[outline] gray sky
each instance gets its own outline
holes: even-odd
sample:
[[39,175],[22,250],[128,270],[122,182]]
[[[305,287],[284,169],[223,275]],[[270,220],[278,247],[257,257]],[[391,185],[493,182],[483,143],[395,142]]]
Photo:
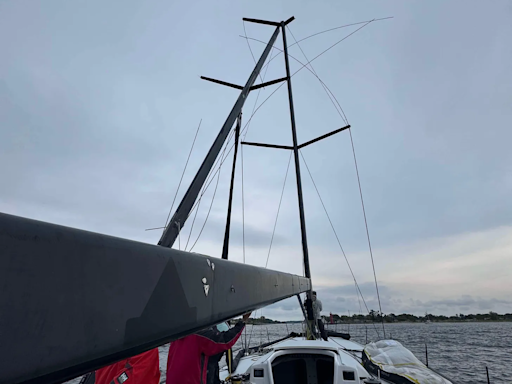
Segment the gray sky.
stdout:
[[[400,312],[447,314],[512,310],[512,207],[510,200],[512,189],[512,105],[512,50],[510,46],[512,5],[509,1],[349,2],[334,1],[182,2],[157,1],[133,2],[2,0],[0,4],[0,176],[0,211],[13,214],[156,244],[161,232],[143,230],[164,224],[199,121],[201,129],[179,196],[187,187],[238,95],[236,90],[199,80],[200,74],[243,85],[254,64],[244,34],[242,16],[280,21],[294,15],[289,43],[332,27],[389,16],[394,19],[371,23],[313,62],[314,70],[337,97],[352,127],[384,313]],[[370,308],[378,309],[348,131],[302,150]],[[246,263],[265,265],[289,152],[248,147],[244,148],[244,180]],[[324,302],[324,312],[359,313],[354,284],[304,165],[302,165],[307,224],[314,284]],[[305,69],[292,78],[299,142],[303,142],[345,125],[315,77]],[[300,239],[294,173],[291,167],[268,266],[273,269],[302,274]],[[281,87],[253,118],[246,140],[291,144],[286,87]],[[220,257],[224,229],[231,159],[231,155],[223,168],[209,219],[194,251]],[[361,25],[324,33],[299,44],[309,60]],[[238,171],[233,216],[231,259],[242,262],[241,175]],[[293,301],[284,301],[262,311],[264,316],[284,319],[299,318],[300,312]],[[202,201],[188,248],[193,244],[206,217],[215,181]],[[273,27],[245,23],[248,36],[268,41]],[[264,81],[285,76],[282,54],[270,63]],[[257,95],[255,91],[245,105],[244,121],[249,120]],[[289,53],[302,62],[307,61],[296,44]],[[265,46],[251,40],[251,48],[257,58]],[[259,105],[277,86],[260,91]],[[182,249],[191,226],[190,220],[180,240]],[[292,73],[302,66],[292,59]]]

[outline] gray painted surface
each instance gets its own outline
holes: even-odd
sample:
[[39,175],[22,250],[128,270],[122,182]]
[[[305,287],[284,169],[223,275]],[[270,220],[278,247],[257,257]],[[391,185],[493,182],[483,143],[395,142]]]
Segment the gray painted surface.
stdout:
[[0,331],[2,364],[0,383],[41,382],[59,382],[121,359],[147,350],[203,328],[310,289],[310,280],[302,277],[205,256],[8,215],[0,213]]

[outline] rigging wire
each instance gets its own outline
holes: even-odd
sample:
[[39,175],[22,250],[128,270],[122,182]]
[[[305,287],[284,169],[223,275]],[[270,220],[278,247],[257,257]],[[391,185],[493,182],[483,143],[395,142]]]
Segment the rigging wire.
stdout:
[[[244,139],[248,132],[252,119],[261,106],[281,87],[284,83],[283,83],[273,92],[255,109],[253,107],[253,111],[249,119],[242,129],[242,134],[244,134]],[[199,203],[201,198],[208,188],[213,181],[215,176],[219,170],[219,168],[214,172],[209,174],[208,178],[205,182],[205,187],[202,192],[199,199],[193,206],[192,210],[194,210]],[[218,157],[212,169],[216,169],[217,164],[220,162],[221,166],[234,148],[234,144],[233,143],[229,150],[225,156],[224,155],[225,149],[222,155]],[[323,83],[326,88],[331,94],[341,110],[341,107],[338,101],[330,90],[317,75],[318,80]],[[228,143],[233,136],[234,132],[233,130],[228,138],[227,141]],[[304,66],[308,64],[304,64],[290,55],[288,55],[297,61]],[[309,71],[313,73],[310,69],[306,67]],[[273,47],[278,50],[280,48],[275,47]],[[341,115],[339,111],[337,112]]]
[[[194,204],[187,218],[191,215],[193,210],[195,210],[194,218],[192,224],[187,241],[186,247],[188,245],[192,232],[198,212],[200,203],[201,203],[203,195],[205,194],[209,186],[214,179],[215,175],[220,174],[220,170],[224,162],[229,154],[233,148],[234,143],[227,155],[223,157],[225,153],[230,140],[233,137],[234,129],[224,145],[224,148],[221,155],[217,159],[212,168],[208,176],[207,181],[210,177],[210,181],[207,185],[205,180],[205,183],[198,199]],[[216,166],[219,162],[220,159],[222,159],[216,171],[212,172],[212,171]],[[214,175],[211,177],[212,174]]]
[[[208,189],[208,188],[213,181],[215,177],[220,171],[222,166],[234,147],[233,143],[226,155],[225,153],[229,142],[233,135],[230,135],[227,140],[222,154],[217,158],[216,163],[212,166],[212,170],[216,168],[215,172],[211,171],[206,180],[202,190],[197,200],[194,204],[187,218],[187,220],[195,209],[194,217],[191,228],[187,242],[187,246],[190,238],[195,221],[202,198]],[[216,166],[218,163],[218,167]]]
[[267,268],[274,237],[277,223],[279,215],[280,209],[285,188],[288,174],[292,156],[293,152],[290,151],[290,154],[286,172],[283,184],[283,186],[279,202],[278,208],[274,225],[270,244],[266,262],[265,267],[266,268]]
[[[245,264],[246,259],[245,238],[245,211],[244,188],[244,175],[243,150],[243,146],[240,142],[241,158],[241,166],[242,174],[241,172],[242,190],[242,229],[243,251],[243,263]],[[251,114],[251,118],[254,115],[257,104],[262,88],[259,88],[256,97]],[[242,131],[243,137],[241,141],[245,140],[250,127],[251,119]],[[265,73],[264,73],[262,78],[260,73],[260,79],[262,83],[266,77],[269,66],[270,65],[266,65]],[[246,40],[250,51],[254,61],[256,63],[253,53],[248,40]],[[272,46],[271,55],[270,61],[271,60],[274,53],[274,46]],[[244,23],[244,33],[247,38],[247,34],[245,28],[245,21]]]
[[[251,330],[249,338],[249,343],[248,341],[247,346],[250,346],[250,342],[252,338],[252,335],[255,324],[252,324]],[[262,314],[262,309],[260,309],[260,318]],[[255,311],[255,319],[256,317],[257,311]],[[261,336],[260,338],[260,345],[261,343]],[[247,342],[247,339],[246,340]]]
[[[351,130],[349,128],[350,137],[352,148],[354,160],[360,195],[367,236],[368,243],[369,247],[373,270],[376,289],[377,296],[379,305],[379,309],[381,316],[382,325],[384,337],[385,337],[385,331],[383,315],[381,307],[381,303],[377,280],[374,263],[369,233],[363,199],[362,191],[358,169],[355,151]],[[312,64],[309,64],[314,74],[318,79],[321,83],[334,106],[341,118],[343,118],[348,125],[348,121],[344,112],[336,98],[334,97],[343,115],[343,117],[329,94],[328,89],[324,82],[320,80],[320,79],[313,67]],[[295,38],[289,27],[288,29],[296,42],[299,48],[303,54],[306,60],[310,63],[310,62],[302,49]],[[304,162],[305,162],[302,152],[301,152]],[[366,23],[363,27],[367,25]]]
[[[377,18],[375,19],[349,24],[348,24],[332,28],[310,35],[297,41],[296,44],[297,44],[312,37],[325,33],[335,30],[339,29],[356,25],[358,25],[375,21],[381,21],[393,18],[393,16],[389,17],[381,18]],[[293,46],[294,44],[290,45]]]
[[[217,158],[212,166],[207,178],[204,184],[207,187],[203,187],[200,197],[202,197],[210,185],[213,181],[216,175],[223,163],[224,163],[234,147],[234,143],[232,144],[230,149],[226,155],[227,146],[235,134],[235,129],[232,128],[224,144],[224,148],[221,154]],[[195,208],[196,202],[193,207],[192,210]],[[216,171],[212,170],[216,169]]]
[[386,337],[385,334],[384,319],[382,311],[380,296],[378,286],[373,255],[371,245],[370,237],[369,232],[365,210],[363,197],[360,179],[358,169],[356,156],[354,144],[351,131],[349,127],[349,131],[354,161],[359,189],[362,208],[365,225],[368,243],[374,277],[379,307],[379,312],[380,310],[384,338]]
[[181,230],[179,223],[178,224],[178,249],[181,250],[181,232],[180,228]]
[[[248,40],[247,39],[247,44],[255,65],[257,63],[251,47]],[[247,38],[246,28],[245,26],[245,22],[243,19],[242,21],[243,23],[244,34]],[[262,83],[264,82],[262,77],[261,74],[261,70],[259,74],[258,74]]]
[[[242,207],[242,229],[243,251],[243,263],[245,264],[246,259],[245,254],[245,213],[244,190],[244,177],[243,146],[240,142],[241,158],[241,175]],[[246,349],[249,347],[252,336],[252,334],[254,327],[254,323],[251,327],[249,341],[247,341],[247,328],[245,328],[244,336],[245,336]],[[260,73],[260,79],[262,83],[263,83],[267,73],[272,56],[274,53],[274,46],[272,46],[271,57],[269,62],[266,66],[265,72],[262,78]],[[255,110],[262,89],[261,87],[258,91],[252,110],[251,117],[254,116]],[[251,119],[241,132],[244,133],[243,140],[239,140],[241,141],[245,140],[250,127]],[[253,53],[248,40],[246,40],[250,51],[254,61],[256,63]],[[244,33],[247,38],[247,36],[244,21]]]
[[[198,200],[193,206],[187,218],[187,220],[195,209],[194,218],[192,224],[190,232],[184,250],[185,250],[189,243],[195,220],[197,216],[198,210],[202,197],[213,179],[213,176],[210,182],[202,190]],[[150,228],[144,230],[146,231],[161,229],[165,229],[167,226],[169,218],[171,212],[184,174],[186,169],[186,164],[184,170],[178,186],[178,190],[177,190],[166,221],[166,225],[162,227]],[[201,121],[193,141],[195,142],[201,123]],[[194,143],[193,144],[187,160],[187,164],[190,157]],[[219,157],[212,167],[213,170],[218,162]],[[218,168],[214,175],[218,172],[221,168]],[[211,170],[207,179],[211,177]],[[224,158],[221,164],[222,165],[226,158]],[[228,139],[228,142],[232,136],[232,134]],[[231,152],[232,148],[231,148],[227,155]],[[225,153],[226,149],[225,147],[223,154]]]
[[[375,19],[365,22],[356,23],[350,25],[365,24],[334,44],[313,58],[314,59],[309,60],[300,46],[299,47],[306,59],[308,63],[303,64],[298,60],[296,59],[302,66],[289,77],[292,77],[304,68],[309,69],[306,65],[310,65],[312,70],[310,70],[320,82],[322,85],[333,105],[344,121],[348,124],[348,121],[344,112],[341,106],[335,96],[325,84],[319,77],[313,67],[311,63],[312,62],[337,45],[372,22],[380,20],[389,19],[390,17],[382,19]],[[362,298],[366,308],[369,312],[366,302],[358,285],[354,275],[344,251],[342,247],[337,234],[323,202],[320,195],[305,159],[301,151],[301,155],[305,163],[316,190],[326,213],[339,245],[341,249],[353,278],[354,278],[354,283]],[[280,89],[284,83],[276,88],[255,110],[253,107],[253,111],[249,119],[244,127],[242,131],[244,133],[245,130],[244,140],[246,136],[251,122],[255,114],[268,99]],[[267,266],[271,248],[277,222],[280,207],[282,199],[282,193],[281,197],[275,224],[268,256],[267,257],[266,268]],[[341,27],[333,28],[329,30],[323,31],[305,38],[299,41],[307,40],[306,39],[332,30],[342,28],[346,26]],[[277,54],[269,60],[269,62],[265,65],[268,70],[268,66],[273,59],[279,55]],[[288,28],[293,37],[296,42],[295,44],[300,43],[295,38],[293,34],[289,28]],[[245,23],[244,28],[245,37],[248,43],[248,38],[245,30]],[[254,55],[252,54],[252,50],[249,44],[248,45],[254,60]],[[333,99],[338,103],[339,111]],[[286,179],[289,167],[287,171],[285,178],[285,182],[286,184]],[[379,310],[380,308],[380,296],[379,298]],[[360,300],[358,295],[359,304],[361,304]],[[251,329],[251,338],[252,336],[252,327]],[[376,331],[378,335],[378,330],[375,328]],[[383,326],[384,336],[385,334],[384,328]],[[372,257],[372,264],[373,262],[373,255]],[[355,156],[355,150],[354,152],[354,158]],[[284,185],[283,187],[283,193],[284,191]],[[268,334],[268,328],[267,330],[267,336]],[[256,106],[257,99],[255,104]],[[258,95],[259,98],[259,92]]]
[[[304,63],[296,58],[290,54],[287,55],[303,66],[316,77],[327,92],[328,95],[332,103],[334,99],[338,106],[334,105],[334,106],[338,113],[346,124],[348,124],[348,120],[341,106],[333,92],[331,91],[318,75],[314,71],[313,65],[309,63],[304,64]],[[257,39],[251,38],[247,38],[264,44],[265,42]],[[275,47],[276,50],[283,52],[283,50],[279,48]],[[310,69],[306,66],[309,64],[312,69]],[[283,84],[278,87],[279,89]],[[289,29],[289,30],[291,34],[291,30]],[[306,56],[306,60],[308,60],[307,58]]]
[[191,237],[192,232],[195,222],[197,215],[199,211],[199,206],[201,199],[202,195],[199,199],[199,204],[197,204],[197,208],[195,211],[195,212],[191,227],[184,250],[187,248]]
[[[347,125],[348,124],[348,120],[341,106],[334,95],[327,86],[320,78],[314,68],[312,64],[310,63],[311,71],[319,81],[330,100],[337,112]],[[307,62],[309,62],[309,60],[304,51],[295,37],[293,33],[289,27],[287,27],[289,31]],[[362,312],[361,307],[361,300],[359,295],[357,291],[357,283],[355,284],[356,290],[356,295],[358,299],[361,312]],[[334,102],[333,97],[336,101],[336,103]],[[337,102],[338,106],[336,104]],[[355,276],[354,279],[355,282]],[[347,262],[348,264],[348,259]]]
[[[294,76],[302,70],[302,69],[307,68],[307,65],[314,61],[334,47],[351,36],[365,27],[375,20],[375,19],[365,23],[364,25],[358,28],[354,31],[344,37],[326,49],[302,66],[291,75],[290,78]],[[246,125],[251,121],[254,115],[266,102],[272,96],[286,83],[283,82],[262,102],[250,117]],[[245,131],[245,125],[243,129]]]
[[[375,19],[368,21],[356,23],[334,28],[321,32],[311,35],[296,42],[297,43],[305,40],[316,35],[327,32],[331,30],[342,28],[354,25],[363,24],[364,25],[344,37],[328,48],[323,51],[305,64],[303,64],[295,58],[294,59],[303,65],[289,77],[292,77],[300,71],[305,67],[309,70],[307,67],[308,64],[311,65],[311,62],[315,60],[324,54],[335,46],[371,23],[371,22],[389,19],[393,17],[385,17],[387,18]],[[281,83],[255,110],[253,107],[253,111],[241,132],[244,133],[244,140],[247,133],[248,129],[253,118],[256,113],[268,100],[274,94],[285,84]],[[203,190],[201,197],[206,191],[214,178],[216,173],[220,171],[219,167],[216,172],[210,174],[205,183],[207,183],[206,187]],[[214,169],[219,160],[221,164],[224,162],[234,146],[234,143],[226,155],[221,161],[220,160],[222,156],[217,159],[212,169]],[[267,64],[265,64],[266,70],[268,70],[268,66],[272,60],[276,58],[279,55],[277,54],[271,58]],[[191,211],[195,209],[199,204],[201,199],[200,197],[194,205]],[[245,36],[241,36],[241,37],[261,42],[261,41],[256,39]],[[234,134],[234,132],[231,132],[228,141]],[[157,228],[152,228],[147,230],[158,229],[162,229],[159,227]],[[336,99],[337,104],[341,108],[339,103]],[[273,46],[273,49],[278,49],[277,47]],[[331,91],[329,91],[334,98],[335,98]],[[293,58],[293,56],[289,55],[289,56]],[[321,81],[318,77],[317,78]],[[259,97],[259,91],[258,94]]]
[[[208,212],[202,227],[198,236],[191,248],[188,250],[191,251],[193,249],[200,237],[203,231],[210,214],[211,210],[218,186],[220,177],[220,171],[224,161],[222,161],[219,165],[217,171],[214,173],[217,174],[217,180],[216,184]],[[193,228],[201,200],[208,187],[213,179],[213,177],[210,182],[207,186],[203,187],[203,191],[200,196],[197,202],[192,209],[194,209],[196,205],[197,208],[191,228],[189,235],[189,240],[192,233]],[[223,153],[221,154],[221,158],[226,151],[229,142],[225,142]],[[224,158],[224,160],[227,158],[227,154]],[[191,215],[189,214],[187,218]],[[188,246],[188,239],[187,244]]]
[[167,228],[168,222],[174,206],[175,201],[185,173],[191,154],[194,147],[195,142],[200,128],[201,127],[202,119],[201,119],[198,127],[190,150],[188,155],[187,160],[180,179],[177,189],[174,196],[172,204],[170,209],[164,226],[162,227],[148,228],[144,230],[146,231],[156,230],[159,229],[163,229]]
[[[359,312],[362,316],[363,314],[361,302],[361,300],[359,296],[357,291],[357,287],[355,287],[356,289],[356,295],[358,299],[360,312]],[[364,319],[364,324],[366,330],[367,328],[366,319]]]
[[[355,23],[348,24],[332,28],[313,34],[301,39],[301,40],[296,41],[296,43],[289,45],[288,48],[290,48],[296,44],[318,35],[339,29],[362,24],[374,21],[381,21],[394,18],[393,17],[392,15],[391,17],[379,18],[367,21],[363,21]],[[246,36],[239,35],[239,37],[255,40],[256,39],[249,38]],[[272,60],[276,58],[277,57],[273,57],[270,61],[264,65],[268,66]]]
[[[311,62],[315,60],[334,47],[369,24],[373,21],[375,21],[375,19],[365,23],[363,26],[357,29],[323,51],[305,64],[291,75],[290,78],[292,77],[306,67],[309,70],[307,67],[308,63],[312,67]],[[246,135],[251,122],[255,114],[269,99],[272,96],[285,84],[283,83],[277,87],[256,109],[254,109],[249,119],[242,130],[242,135],[245,130],[244,139]],[[229,154],[233,148],[234,144],[227,153]],[[315,74],[318,79],[323,83],[316,74]],[[268,262],[268,256],[267,258],[267,264]],[[222,162],[225,160],[223,158]],[[340,109],[342,110],[340,105]],[[339,106],[339,101],[338,104]],[[365,305],[366,307],[366,302]]]
[[[245,129],[245,133],[242,140],[240,140],[241,159],[241,179],[242,183],[241,187],[242,193],[242,229],[243,251],[243,263],[245,264],[245,229],[245,217],[244,182],[244,175],[243,150],[243,146],[241,143],[246,138],[250,124],[250,120],[242,131],[242,134]],[[254,111],[256,107],[262,89],[260,88],[257,94],[251,115],[252,116],[254,115]],[[262,79],[261,74],[260,77],[261,81],[263,83],[267,73],[269,66],[267,66],[264,74]],[[248,40],[247,40],[250,51],[254,61],[256,62],[250,46]],[[273,47],[271,53],[271,59],[274,52]],[[246,36],[245,25],[245,21],[244,23],[244,32]]]
[[[262,91],[262,88],[259,88],[256,97],[255,102],[253,106],[253,109],[251,113],[251,117],[254,115],[256,106],[260,96],[260,92]],[[249,121],[247,127],[244,126],[245,133],[243,139],[244,140],[245,140],[248,133],[251,121]],[[269,66],[267,65],[265,69],[265,72],[263,76],[262,83],[266,77]],[[270,56],[271,54],[270,60],[272,60],[272,56],[274,53],[275,46],[272,46],[272,50]]]
[[[379,19],[375,19],[364,23],[364,25],[339,40],[328,48],[323,51],[305,64],[291,75],[290,78],[294,76],[304,68],[307,68],[308,70],[307,65],[321,56],[338,44],[345,40],[372,22]],[[244,126],[241,132],[241,135],[245,133],[249,126],[253,118],[260,108],[286,83],[283,82],[255,109]],[[221,164],[225,161],[227,157],[233,149],[234,145],[233,143],[231,147],[225,157],[221,159],[222,156],[217,159],[216,162],[221,162]],[[219,169],[213,173],[205,189],[206,190],[208,188]],[[232,132],[228,139],[232,137],[234,133]],[[273,48],[278,49],[277,46]],[[339,101],[338,103],[336,99],[336,101],[339,106]],[[258,41],[260,40],[252,39]]]
[[220,178],[220,173],[219,171],[217,178],[217,180],[212,198],[209,209],[208,210],[207,215],[204,222],[202,227],[199,233],[197,238],[192,246],[189,251],[192,251],[200,237],[205,227],[207,220],[208,220],[215,197],[219,182]]
[[[313,73],[319,81],[330,100],[337,112],[340,116],[343,121],[348,125],[348,120],[343,110],[336,97],[333,93],[327,86],[320,78],[314,68],[312,64],[309,64]],[[287,27],[289,31],[303,55],[307,62],[309,60],[305,53],[289,27]],[[361,299],[359,295],[357,284],[355,284],[356,291],[356,295],[359,305],[361,315],[362,313]],[[366,321],[364,321],[365,329],[367,326]],[[299,40],[301,41],[305,39]]]
[[[234,142],[231,146],[227,154],[226,153],[227,146],[233,137],[235,133],[235,129],[232,129],[229,134],[224,145],[224,149],[221,155],[217,157],[206,179],[198,201],[195,202],[189,214],[188,218],[192,212],[200,202],[201,198],[204,194],[214,179],[217,172],[219,172],[220,168],[230,154],[234,147]],[[220,162],[219,168],[216,167]],[[214,173],[211,171],[217,169]]]
[[[330,100],[336,110],[344,122],[348,125],[348,120],[343,110],[339,104],[339,102],[337,106],[333,99],[334,95],[327,86],[320,78],[314,68],[312,64],[310,63],[309,65],[313,74],[319,81]],[[306,55],[302,48],[298,43],[293,33],[289,27],[287,27],[288,30],[297,44],[305,59],[309,62],[309,60]],[[340,110],[338,110],[338,105],[339,106]]]
[[188,155],[185,166],[180,179],[176,192],[174,196],[173,201],[166,220],[164,229],[165,228],[166,228],[173,208],[175,203],[176,198],[178,193],[185,173],[190,157],[196,141],[201,125],[202,121],[202,119],[201,119],[197,128],[191,148]]
[[[228,152],[226,156],[226,157],[222,158],[222,161],[221,161],[219,166],[217,168],[217,164],[214,164],[214,168],[213,166],[212,169],[216,169],[215,172],[211,172],[205,182],[205,185],[202,190],[197,201],[194,204],[188,217],[187,218],[191,215],[193,210],[199,205],[203,196],[206,192],[208,188],[213,181],[215,177],[220,170],[220,168],[223,164],[229,154],[230,154],[234,146],[234,143],[233,145]],[[223,156],[221,155],[222,156],[218,158],[220,159]],[[219,161],[216,162],[219,163]]]
[[[358,284],[350,264],[343,248],[340,241],[331,219],[326,208],[322,198],[317,187],[305,158],[301,150],[299,150],[299,154],[300,153],[305,165],[309,175],[312,181],[321,203],[335,236],[339,246],[346,261],[348,267],[358,291],[368,312],[370,312],[360,288]],[[378,331],[376,328],[374,323],[375,329],[378,335]]]
[[[303,68],[307,68],[307,64],[311,65],[311,61],[312,62],[343,41],[365,27],[372,22],[378,19],[374,19],[363,23],[365,24],[358,28],[338,41],[304,64],[296,71],[289,77],[292,77],[302,70]],[[232,145],[225,157],[220,156],[217,160],[216,163],[220,161],[220,165],[214,173],[210,173],[211,177],[209,181],[203,190],[198,200],[192,209],[193,209],[199,206],[202,197],[210,185],[214,178],[218,172],[220,177],[220,170],[222,165],[233,148],[235,144]],[[256,109],[253,109],[253,112],[244,127],[241,133],[245,133],[244,138],[247,133],[247,131],[250,126],[252,119],[256,113],[268,100],[274,94],[281,88],[284,83],[283,83],[275,89]],[[207,217],[200,232],[200,236],[203,230],[207,220],[210,212],[218,185],[219,177],[217,177],[217,181],[215,190]],[[232,131],[228,140],[233,136],[234,132]],[[226,152],[227,146],[226,144],[223,154]],[[196,245],[198,238],[190,250]],[[267,64],[267,69],[270,62],[270,60]],[[193,228],[191,228],[191,233]],[[196,213],[197,216],[197,210]]]

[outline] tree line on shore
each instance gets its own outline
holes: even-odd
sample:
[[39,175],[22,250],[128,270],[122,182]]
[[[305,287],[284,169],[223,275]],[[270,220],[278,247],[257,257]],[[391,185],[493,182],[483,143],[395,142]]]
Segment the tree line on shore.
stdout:
[[[382,314],[378,311],[373,310],[372,309],[368,315],[356,314],[349,316],[344,315],[332,314],[332,320],[335,322],[364,322],[371,321],[391,323],[396,322],[421,322],[464,321],[512,321],[512,313],[501,314],[491,311],[489,313],[481,314],[456,314],[451,316],[428,314],[428,313],[423,316],[417,316],[405,313],[397,315],[393,313],[387,314]],[[323,316],[326,322],[330,322],[331,316]]]
[[[393,323],[396,322],[452,322],[464,321],[468,322],[473,321],[512,321],[512,313],[500,314],[492,311],[484,314],[456,314],[452,316],[426,314],[423,316],[417,316],[405,313],[397,315],[393,313],[387,314],[382,314],[378,311],[372,310],[366,315],[358,314],[354,314],[350,316],[344,315],[332,314],[332,321],[335,323],[354,323],[377,322]],[[290,321],[278,321],[262,317],[248,319],[248,324],[267,324],[290,323]],[[331,323],[331,315],[324,315],[323,318],[326,323]],[[293,322],[302,322],[300,321],[291,321]]]

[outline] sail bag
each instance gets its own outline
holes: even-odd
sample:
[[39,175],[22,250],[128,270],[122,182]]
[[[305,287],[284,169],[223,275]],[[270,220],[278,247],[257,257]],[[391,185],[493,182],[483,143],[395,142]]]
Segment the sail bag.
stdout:
[[377,342],[367,344],[364,349],[362,357],[364,367],[373,374],[391,382],[398,384],[452,384],[449,380],[430,369],[417,359],[412,352],[407,349],[400,343],[395,340],[382,340]]

